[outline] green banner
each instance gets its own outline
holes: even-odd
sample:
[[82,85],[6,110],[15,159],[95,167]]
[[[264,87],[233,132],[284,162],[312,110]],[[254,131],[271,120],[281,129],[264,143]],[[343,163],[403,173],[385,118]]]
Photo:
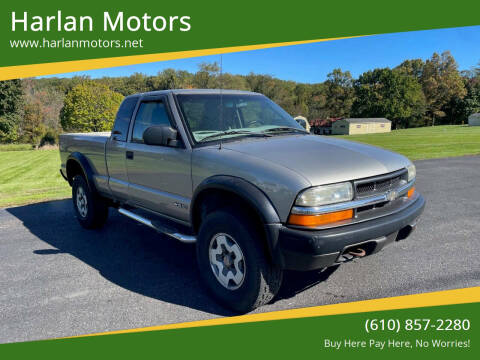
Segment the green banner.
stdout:
[[171,358],[262,358],[266,359],[285,358],[295,359],[308,356],[315,357],[368,355],[369,359],[378,358],[404,358],[410,356],[433,356],[438,359],[456,356],[463,358],[477,358],[480,354],[480,348],[478,343],[480,316],[480,302],[471,304],[453,305],[317,317],[181,329],[86,337],[0,345],[0,352],[5,359],[16,358],[46,358],[53,359],[102,357],[109,358],[136,359],[144,357]]
[[87,0],[73,2],[57,1],[51,2],[35,1],[9,2],[5,1],[1,3],[0,66],[7,66],[110,57],[246,45],[352,36],[473,25],[480,25],[480,2],[458,1],[447,6],[430,1],[424,2],[409,0],[393,3],[382,1],[317,2],[297,1],[289,4],[248,0],[233,4],[225,1],[166,1],[146,2],[118,1],[96,1]]

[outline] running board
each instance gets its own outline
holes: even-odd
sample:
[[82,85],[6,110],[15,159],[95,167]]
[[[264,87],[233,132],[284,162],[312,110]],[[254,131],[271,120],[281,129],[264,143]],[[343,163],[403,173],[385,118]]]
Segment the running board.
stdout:
[[196,243],[196,236],[188,235],[180,233],[174,229],[160,224],[157,222],[153,222],[150,220],[123,208],[119,208],[118,210],[120,214],[124,215],[143,224],[156,230],[161,233],[180,241],[186,243]]

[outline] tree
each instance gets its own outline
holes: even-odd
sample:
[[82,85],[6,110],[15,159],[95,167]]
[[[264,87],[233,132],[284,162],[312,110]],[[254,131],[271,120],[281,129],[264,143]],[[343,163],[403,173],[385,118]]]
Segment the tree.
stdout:
[[220,71],[220,68],[217,62],[211,63],[204,63],[199,64],[199,69],[194,76],[193,82],[194,88],[213,88],[218,87],[215,80],[216,80]]
[[290,81],[285,81],[274,78],[271,78],[271,80],[265,84],[265,95],[271,99],[279,105],[290,114],[294,116],[297,115],[296,96],[295,90],[297,83]]
[[310,91],[310,96],[307,100],[308,114],[307,118],[310,120],[320,119],[324,119],[330,116],[328,112],[327,107],[326,92],[324,83],[320,83],[318,84],[314,84],[310,86],[311,90]]
[[436,53],[426,62],[420,79],[426,99],[427,111],[431,118],[431,125],[435,126],[435,119],[445,117],[445,106],[456,99],[462,99],[466,96],[466,91],[464,83],[458,71],[458,66],[455,60],[448,50],[440,55]]
[[419,82],[421,78],[424,70],[425,64],[425,62],[421,59],[415,59],[411,60],[406,60],[394,69],[405,75],[409,75],[415,77]]
[[480,73],[478,77],[472,76],[464,77],[463,79],[465,86],[467,92],[465,97],[461,99],[459,98],[454,98],[452,102],[448,105],[447,110],[449,116],[452,120],[451,123],[461,124],[466,122],[471,114],[480,112]]
[[112,91],[105,85],[90,81],[86,81],[81,84],[75,86],[66,96],[64,102],[64,106],[61,112],[61,124],[64,130],[69,131],[89,132],[90,131],[109,131],[112,127],[116,112],[123,98],[121,94]]
[[23,109],[23,92],[21,80],[18,79],[14,80],[0,81],[0,142],[12,142],[17,140],[18,136],[18,127],[21,117],[21,113]]
[[[25,107],[31,105],[29,110],[31,111],[31,106],[38,107],[41,114],[42,123],[46,128],[51,129],[55,132],[58,132],[61,126],[59,117],[61,109],[63,105],[65,94],[59,90],[54,86],[44,86],[45,84],[34,79],[24,79],[22,82],[24,94]],[[24,127],[22,123],[20,127]],[[22,133],[24,131],[20,129]]]
[[255,74],[252,72],[245,77],[246,79],[247,85],[250,91],[257,92],[265,95],[266,96],[273,95],[272,90],[274,86],[274,81],[273,77],[269,75],[259,74]]
[[149,90],[146,83],[147,81],[147,76],[141,73],[134,73],[134,74],[124,79],[123,89],[122,89],[121,93],[125,96],[137,93],[146,92]]
[[40,141],[46,130],[44,122],[44,116],[40,102],[34,102],[32,103],[26,103],[24,109],[24,115],[20,125],[20,141],[27,143],[34,145],[39,145]]
[[149,86],[155,90],[175,89],[180,87],[180,80],[175,69],[168,68],[159,73],[154,77],[148,80]]
[[353,80],[350,71],[342,72],[341,69],[335,69],[327,75],[327,79],[325,82],[326,102],[325,106],[329,117],[349,117],[354,100]]
[[219,85],[218,83],[219,88],[227,89],[240,90],[247,90],[248,88],[247,82],[243,76],[233,75],[228,73],[224,73],[221,75],[219,75],[218,80]]
[[296,84],[294,90],[295,97],[293,102],[294,110],[296,115],[308,116],[308,107],[307,103],[309,98],[311,97],[311,87],[305,84]]
[[362,117],[385,117],[391,120],[393,128],[402,128],[416,125],[417,119],[423,115],[425,106],[425,101],[420,84],[413,76],[403,74],[399,71],[383,68],[385,69],[377,69],[363,73],[355,83],[355,88],[356,98],[352,110],[355,116]]

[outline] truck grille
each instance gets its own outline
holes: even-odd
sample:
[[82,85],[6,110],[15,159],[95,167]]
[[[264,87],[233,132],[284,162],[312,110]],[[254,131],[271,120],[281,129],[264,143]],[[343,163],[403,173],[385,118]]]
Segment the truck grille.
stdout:
[[392,189],[396,189],[407,181],[408,174],[406,168],[401,170],[387,174],[370,178],[359,180],[354,182],[356,198],[359,199],[366,197],[385,193]]

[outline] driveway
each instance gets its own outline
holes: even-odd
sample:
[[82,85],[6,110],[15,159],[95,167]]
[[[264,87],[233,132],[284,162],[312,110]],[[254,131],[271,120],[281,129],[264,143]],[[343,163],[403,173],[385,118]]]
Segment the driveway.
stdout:
[[[199,282],[193,245],[182,244],[118,214],[113,209],[107,226],[99,231],[89,231],[82,229],[74,218],[70,200],[61,200],[0,210],[0,342],[24,341],[198,320],[233,315],[210,299]],[[427,206],[416,231],[409,239],[392,245],[375,255],[323,271],[304,273],[289,272],[279,295],[274,302],[255,311],[262,312],[458,288],[480,286],[480,156],[417,161],[417,189],[427,198]]]

